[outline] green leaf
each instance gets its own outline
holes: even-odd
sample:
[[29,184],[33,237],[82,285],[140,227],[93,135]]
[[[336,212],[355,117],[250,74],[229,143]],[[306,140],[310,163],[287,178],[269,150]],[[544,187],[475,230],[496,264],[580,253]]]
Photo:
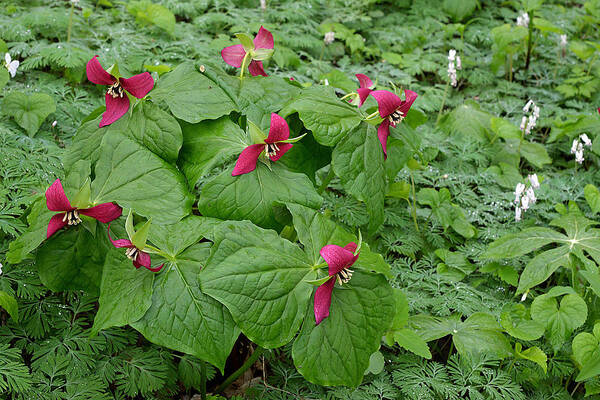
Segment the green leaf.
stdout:
[[128,325],[142,318],[151,305],[152,292],[154,277],[154,273],[144,268],[136,269],[133,265],[131,260],[126,257],[123,251],[117,250],[111,250],[106,256],[100,288],[99,306],[90,335],[95,335],[101,330],[111,327]]
[[249,173],[237,176],[231,176],[232,168],[228,169],[212,180],[203,185],[202,190],[198,203],[198,210],[205,216],[226,219],[242,220],[247,219],[262,227],[269,228],[277,228],[281,226],[275,218],[274,206],[278,203],[292,202],[314,208],[321,207],[322,199],[315,190],[313,185],[306,175],[289,171],[283,166],[276,162],[271,164],[270,168],[258,161],[256,170]]
[[545,147],[541,144],[527,141],[523,141],[520,148],[522,156],[533,165],[538,168],[542,168],[545,164],[551,164],[552,160],[547,153]]
[[334,88],[326,86],[314,86],[303,90],[299,96],[281,111],[281,116],[286,116],[296,112],[308,130],[312,131],[315,138],[320,144],[327,146],[334,146],[347,134],[360,124],[362,119],[356,108],[341,100],[336,96]]
[[9,244],[9,250],[6,256],[6,261],[12,264],[16,264],[24,260],[27,255],[36,248],[46,239],[47,227],[51,217],[56,213],[47,209],[45,196],[40,196],[33,204],[31,211],[27,217],[29,228],[16,239]]
[[168,9],[162,5],[153,3],[147,0],[143,0],[141,1],[130,1],[127,5],[127,10],[136,17],[136,22],[146,25],[155,25],[173,36],[176,22],[174,14]]
[[593,334],[585,332],[580,333],[574,338],[572,343],[573,357],[580,368],[580,372],[576,378],[577,383],[588,379],[600,374],[600,344],[599,340],[600,332],[600,324],[596,323],[593,330]]
[[486,258],[494,259],[511,258],[524,255],[555,241],[567,241],[568,237],[550,228],[534,227],[536,228],[527,228],[515,234],[511,234],[504,236],[490,244],[485,254]]
[[546,374],[547,371],[547,357],[545,353],[537,346],[531,347],[525,350],[522,350],[522,345],[519,343],[515,343],[515,354],[516,358],[525,359],[532,361],[539,365]]
[[444,0],[443,4],[442,6],[444,10],[455,22],[459,22],[470,16],[475,10],[478,4],[477,0]]
[[313,286],[306,282],[317,277],[303,251],[288,241],[279,237],[274,231],[261,229],[246,221],[239,222],[228,221],[215,229],[214,245],[206,267],[199,276],[202,291],[224,304],[231,313],[236,323],[248,338],[262,347],[271,348],[279,347],[289,342],[297,332],[307,309]]
[[390,184],[387,192],[386,197],[392,197],[407,200],[409,199],[410,188],[410,184],[404,180],[399,182],[395,182]]
[[340,179],[345,189],[359,200],[365,202],[369,216],[368,232],[373,233],[380,227],[384,220],[384,199],[387,183],[382,149],[374,126],[364,124],[340,141],[333,151],[332,160],[332,165],[335,172]]
[[402,328],[394,333],[394,341],[402,347],[421,357],[428,359],[432,359],[432,355],[427,344],[416,332],[411,329],[407,328]]
[[539,254],[535,257],[527,264],[520,277],[517,293],[523,293],[529,289],[543,282],[547,279],[560,267],[569,265],[569,257],[570,249],[567,245],[549,250]]
[[455,109],[444,119],[440,126],[447,132],[486,143],[492,138],[491,126],[491,122],[492,115],[486,112],[480,110],[478,105],[475,102],[469,101]]
[[19,125],[26,130],[29,136],[35,135],[42,123],[48,115],[56,111],[56,106],[53,98],[47,94],[41,93],[35,93],[30,95],[20,92],[11,92],[5,98],[3,104],[3,112],[7,115],[12,116]]
[[254,45],[253,40],[248,34],[242,33],[238,33],[234,35],[238,38],[238,39],[244,48],[245,51],[248,52],[254,50]]
[[359,385],[368,366],[371,355],[379,348],[382,336],[390,325],[395,303],[392,290],[386,280],[382,275],[356,271],[348,284],[341,287],[335,286],[332,295],[330,315],[317,326],[315,322],[312,299],[311,299],[302,329],[293,346],[292,355],[296,368],[308,381],[325,386],[343,385],[355,387]]
[[41,280],[44,285],[53,291],[74,290],[84,290],[94,294],[98,293],[106,254],[108,249],[104,235],[105,231],[103,226],[98,226],[95,237],[86,229],[82,226],[69,227],[64,231],[57,232],[38,249],[35,263]]
[[151,97],[156,101],[164,101],[168,106],[174,116],[190,123],[196,123],[208,119],[215,119],[228,114],[237,108],[234,102],[223,89],[210,79],[197,71],[192,63],[183,63],[170,72],[161,77],[158,86],[151,93]]
[[[10,76],[8,70],[0,65],[0,90],[4,88],[8,82],[10,78]],[[0,54],[2,53],[4,52],[0,52]]]
[[[153,343],[195,356],[212,364],[223,372],[226,360],[239,334],[230,314],[223,305],[201,291],[198,279],[200,271],[205,267],[210,250],[210,243],[193,244],[185,249],[186,241],[181,241],[172,248],[171,259],[165,265],[159,274],[155,276],[153,288],[152,303],[145,315],[139,320],[131,325]],[[167,233],[185,235],[185,229],[190,227],[188,222],[181,222],[163,231]],[[169,241],[164,236],[161,241]]]
[[384,368],[385,364],[385,360],[383,354],[379,351],[377,351],[372,354],[371,355],[369,361],[369,365],[367,369],[364,374],[366,375],[366,374],[370,373],[376,375],[382,372]]
[[121,135],[113,134],[104,137],[100,157],[95,167],[96,177],[92,184],[92,197],[95,204],[110,202],[116,202],[124,208],[133,208],[138,214],[148,218],[152,217],[156,223],[172,223],[176,222],[191,212],[193,197],[188,191],[185,179],[178,170],[136,142]]
[[182,149],[180,154],[179,165],[186,176],[190,185],[194,185],[199,178],[207,174],[213,168],[234,155],[239,154],[250,144],[244,131],[227,117],[222,117],[215,120],[206,120],[196,124],[192,124],[182,123],[182,127],[184,140]]
[[521,136],[521,130],[516,126],[502,118],[493,117],[491,120],[491,128],[497,136],[501,137],[505,139],[515,139],[520,140]]
[[503,309],[500,319],[501,324],[508,334],[518,339],[530,341],[538,339],[544,334],[545,326],[537,321],[532,320],[526,307],[522,304],[516,304],[507,304]]
[[587,184],[584,189],[585,198],[593,213],[595,214],[600,211],[600,192],[597,187],[592,184]]
[[0,307],[4,308],[14,321],[16,324],[19,320],[18,309],[18,303],[14,297],[5,292],[0,290]]
[[[327,244],[334,244],[342,247],[351,242],[359,243],[355,235],[349,233],[316,210],[308,208],[298,204],[287,203],[286,205],[293,217],[293,223],[299,238],[312,265],[317,265],[321,263],[320,249]],[[382,273],[391,279],[393,277],[389,266],[380,254],[372,252],[367,244],[363,242],[359,258],[352,267]]]
[[152,223],[152,219],[147,220],[143,226],[130,237],[132,244],[139,249],[144,249],[146,245],[147,240],[149,231]]

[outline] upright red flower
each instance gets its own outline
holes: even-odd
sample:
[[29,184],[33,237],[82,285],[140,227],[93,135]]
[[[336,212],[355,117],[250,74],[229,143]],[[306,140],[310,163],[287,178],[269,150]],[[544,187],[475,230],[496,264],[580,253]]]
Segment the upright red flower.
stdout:
[[47,190],[45,194],[46,198],[47,208],[51,211],[59,211],[60,213],[53,216],[50,220],[47,229],[47,239],[60,229],[68,225],[76,225],[81,222],[80,215],[85,215],[93,218],[103,223],[108,223],[121,216],[123,210],[119,206],[113,203],[105,203],[89,208],[79,208],[72,206],[67,197],[62,186],[60,179],[57,179]]
[[384,153],[384,155],[387,159],[387,139],[389,135],[389,130],[390,124],[393,128],[404,119],[418,95],[414,92],[410,90],[405,90],[405,100],[390,92],[385,90],[377,90],[370,93],[378,103],[378,109],[380,116],[384,119],[378,128],[378,137],[381,143]]
[[125,239],[121,239],[113,240],[110,235],[110,224],[108,228],[108,233],[109,239],[115,248],[127,248],[125,254],[132,262],[136,269],[138,269],[142,266],[153,272],[157,272],[161,270],[164,265],[164,263],[157,267],[151,268],[151,258],[149,254],[134,245],[131,240]]
[[275,113],[271,113],[271,123],[268,137],[259,143],[250,145],[243,150],[238,159],[231,176],[235,176],[248,173],[256,169],[257,162],[260,155],[264,151],[271,161],[277,161],[293,146],[289,141],[295,141],[299,138],[289,139],[290,134],[288,125],[284,118]]
[[265,29],[261,26],[257,35],[250,43],[250,38],[244,35],[237,35],[240,40],[248,38],[246,43],[226,47],[222,50],[221,54],[224,61],[228,64],[236,68],[245,67],[244,62],[249,56],[251,60],[248,66],[248,70],[252,76],[268,76],[265,72],[261,60],[268,58],[271,54],[274,47],[274,40],[271,32]]
[[327,245],[322,247],[320,254],[326,262],[328,266],[328,274],[331,278],[319,286],[316,291],[314,299],[314,310],[316,323],[317,325],[329,316],[333,289],[336,281],[341,285],[348,283],[352,276],[353,271],[349,269],[355,262],[358,258],[360,254],[354,254],[357,248],[357,243],[351,242],[343,247],[335,245]]
[[[126,92],[139,99],[145,97],[152,89],[154,85],[154,80],[148,72],[141,73],[130,78],[123,78],[118,76],[118,72],[113,72],[112,68],[110,73],[104,70],[95,55],[87,64],[86,69],[87,76],[90,81],[96,84],[105,85],[109,86],[105,96],[106,108],[99,126],[102,127],[109,125],[116,121],[128,111],[130,105],[130,101]],[[110,74],[115,73],[117,76]]]
[[359,82],[359,89],[356,90],[359,96],[359,107],[361,107],[366,100],[368,96],[373,90],[375,86],[373,82],[366,75],[362,74],[355,74]]

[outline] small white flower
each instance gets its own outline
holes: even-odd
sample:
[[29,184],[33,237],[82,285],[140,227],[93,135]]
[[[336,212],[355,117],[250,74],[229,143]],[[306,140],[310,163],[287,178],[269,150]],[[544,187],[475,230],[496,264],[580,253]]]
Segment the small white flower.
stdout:
[[526,196],[525,196],[531,204],[533,204],[537,201],[534,191],[532,187],[529,187],[526,192]]
[[327,45],[332,44],[335,39],[335,33],[332,31],[325,33],[324,39],[324,43]]
[[458,86],[457,85],[457,72],[455,68],[454,61],[450,61],[448,65],[448,76],[450,80],[451,85],[454,87]]
[[521,183],[518,183],[515,189],[515,193],[514,191],[515,197],[515,203],[518,203],[520,199],[521,196],[525,190],[526,189],[525,184]]
[[566,34],[562,34],[561,36],[560,34],[560,46],[564,48],[565,47],[567,46],[567,36]]
[[260,5],[262,10],[266,10],[266,0],[260,0]]
[[520,207],[516,207],[515,210],[515,221],[517,222],[521,220],[522,211]]
[[16,77],[15,76],[20,63],[19,62],[18,60],[12,60],[12,59],[9,53],[5,53],[5,66],[8,70],[12,78]]
[[521,207],[523,210],[524,211],[528,210],[529,206],[530,200],[528,196],[523,196],[521,199]]
[[456,56],[456,51],[455,49],[451,49],[450,51],[449,49],[448,60],[453,61],[455,60]]
[[456,67],[459,71],[460,70],[462,69],[462,65],[460,56],[457,56],[456,59]]
[[526,28],[528,27],[530,20],[529,16],[527,12],[524,12],[524,13],[517,17],[517,26],[522,26]]
[[520,126],[520,130],[523,131],[525,129],[527,121],[527,116],[523,116],[522,119]]
[[580,138],[582,142],[583,142],[585,146],[591,146],[592,144],[592,142],[586,134],[585,133],[581,135],[580,134]]
[[324,79],[324,85],[328,86],[329,84],[329,83],[328,79]]
[[583,153],[583,149],[581,148],[580,150],[579,148],[577,152],[575,152],[575,161],[580,164],[582,164],[584,160]]
[[526,113],[528,112],[531,106],[532,105],[534,104],[532,100],[530,99],[523,108],[523,112]]
[[578,139],[574,139],[572,143],[572,146],[570,151],[572,155],[573,154],[576,153],[579,145],[579,141]]
[[78,5],[80,0],[70,0],[73,5]]
[[528,179],[530,182],[532,188],[536,189],[540,187],[540,184],[536,173],[532,175],[528,175]]
[[57,121],[55,121],[57,120],[53,121],[52,125],[53,129],[57,124]]
[[521,302],[525,301],[528,295],[528,291],[527,291],[521,296],[521,300],[520,300]]
[[2,267],[3,267],[2,263],[0,263],[0,276],[2,273]]

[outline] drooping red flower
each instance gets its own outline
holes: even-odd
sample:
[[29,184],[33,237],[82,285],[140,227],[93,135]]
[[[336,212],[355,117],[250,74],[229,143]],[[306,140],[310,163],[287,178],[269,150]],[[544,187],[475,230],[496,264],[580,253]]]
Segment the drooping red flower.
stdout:
[[260,154],[264,151],[271,161],[278,161],[293,145],[288,143],[290,134],[288,125],[284,118],[275,113],[271,113],[271,123],[268,136],[262,143],[253,144],[245,148],[239,156],[231,176],[235,176],[248,173],[256,169],[256,165]]
[[60,179],[57,179],[47,190],[45,194],[46,198],[47,208],[51,211],[57,211],[61,213],[54,215],[50,220],[47,229],[47,238],[51,237],[55,232],[68,225],[76,225],[81,222],[80,215],[85,215],[93,218],[103,223],[108,223],[121,216],[123,210],[119,206],[113,203],[105,203],[89,208],[78,208],[71,205],[63,189]]
[[140,268],[142,266],[153,272],[157,272],[161,270],[164,265],[164,263],[157,267],[151,268],[151,258],[149,254],[136,247],[130,240],[126,239],[119,239],[113,240],[110,235],[110,224],[108,227],[108,233],[109,239],[115,248],[127,248],[125,254],[132,262],[136,269]]
[[116,77],[112,75],[103,68],[95,55],[87,64],[86,69],[88,80],[96,84],[109,86],[105,96],[106,108],[99,126],[102,127],[109,125],[116,121],[128,111],[130,104],[129,98],[125,92],[129,93],[133,96],[139,99],[143,98],[151,91],[154,86],[154,81],[150,73],[146,72],[128,78]]
[[356,90],[359,96],[359,107],[361,107],[366,100],[368,96],[373,90],[375,86],[373,82],[366,75],[362,74],[355,74],[359,82],[359,89]]
[[314,299],[314,312],[317,325],[329,316],[332,294],[336,281],[341,285],[348,283],[352,276],[353,271],[349,269],[355,262],[358,258],[360,254],[354,254],[357,248],[357,243],[351,242],[343,247],[335,245],[327,245],[322,247],[320,254],[326,262],[328,266],[328,274],[331,278],[317,288]]
[[[272,50],[274,47],[274,41],[272,33],[261,26],[258,33],[253,41],[254,48],[250,50],[250,56],[252,59],[248,66],[248,70],[252,76],[256,76],[261,75],[266,77],[267,75],[264,70],[262,60],[256,59],[261,57],[254,54],[258,49]],[[242,44],[225,47],[221,52],[223,60],[228,64],[236,68],[242,68],[243,61],[247,54],[246,50]]]
[[394,127],[403,120],[418,96],[416,93],[410,90],[405,90],[405,100],[403,100],[395,94],[385,90],[377,90],[370,93],[378,103],[378,109],[380,116],[384,119],[378,128],[378,136],[384,152],[384,155],[387,159],[387,139],[389,135],[389,129],[390,125]]

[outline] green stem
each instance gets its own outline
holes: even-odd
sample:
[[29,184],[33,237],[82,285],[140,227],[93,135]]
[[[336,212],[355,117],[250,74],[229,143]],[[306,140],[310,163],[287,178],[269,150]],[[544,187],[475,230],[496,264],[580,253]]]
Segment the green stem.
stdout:
[[436,126],[438,125],[444,108],[448,92],[448,87],[449,89],[450,82],[448,81],[445,88],[442,103],[440,107],[436,121]]
[[[530,21],[528,28],[528,39],[527,48],[526,61],[525,70],[528,71],[530,63],[531,54],[532,48],[533,26],[534,12],[532,11],[531,10]],[[512,56],[511,58],[511,68],[512,66]],[[511,76],[512,74],[512,67],[511,69]]]
[[251,356],[247,359],[241,367],[232,374],[220,385],[216,388],[215,393],[221,393],[229,386],[240,376],[254,364],[260,356],[264,353],[265,349],[259,346],[254,350]]
[[335,175],[334,171],[332,166],[330,164],[330,168],[328,174],[324,180],[322,182],[317,191],[318,191],[319,194],[322,194],[327,187],[328,185]]
[[325,262],[312,266],[311,270],[312,268],[313,272],[315,270],[319,270],[317,269],[323,268],[327,266],[327,262]]
[[410,171],[411,185],[413,196],[413,201],[411,205],[412,207],[412,213],[413,219],[417,232],[421,232],[420,231],[417,220],[416,209],[416,192],[415,188],[413,175],[412,171]]
[[247,51],[242,62],[240,74],[240,79],[243,79],[244,71],[247,68],[248,64],[248,60],[249,54]]
[[201,400],[205,400],[207,399],[206,390],[206,363],[203,361],[201,361],[201,385],[200,389],[201,395]]
[[68,29],[67,36],[67,42],[70,42],[72,28],[74,11],[74,3],[71,3],[71,8],[70,12]]

